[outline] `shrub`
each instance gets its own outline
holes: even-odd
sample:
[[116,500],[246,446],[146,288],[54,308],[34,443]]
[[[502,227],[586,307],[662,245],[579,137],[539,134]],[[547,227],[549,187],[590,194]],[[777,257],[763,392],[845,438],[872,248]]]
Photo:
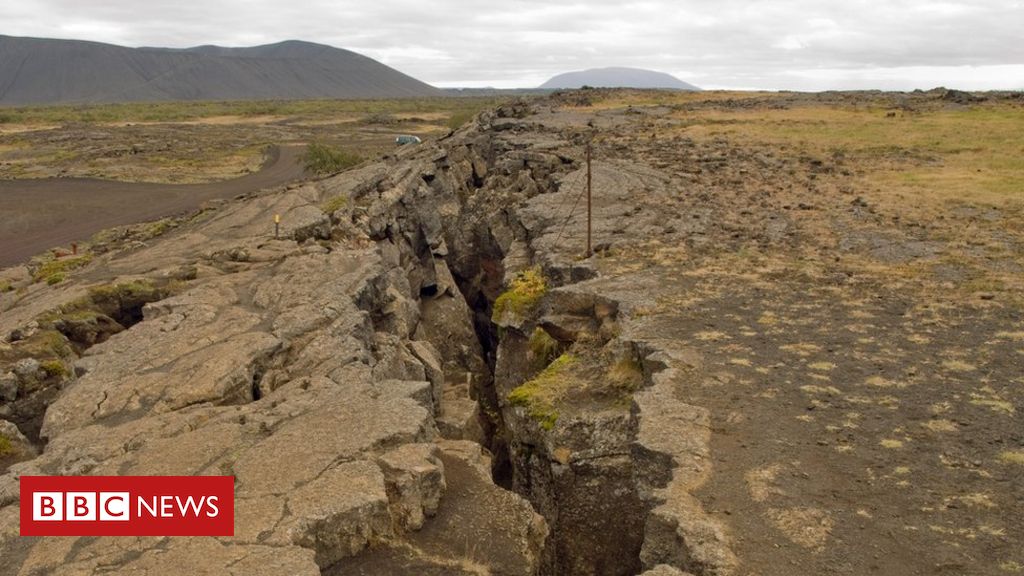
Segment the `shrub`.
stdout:
[[363,118],[363,123],[367,124],[386,125],[393,125],[398,123],[398,120],[390,114],[377,112],[379,113],[371,113]]
[[363,159],[357,154],[340,149],[336,149],[321,143],[314,142],[310,144],[300,159],[306,170],[317,175],[323,175],[337,173],[361,163]]

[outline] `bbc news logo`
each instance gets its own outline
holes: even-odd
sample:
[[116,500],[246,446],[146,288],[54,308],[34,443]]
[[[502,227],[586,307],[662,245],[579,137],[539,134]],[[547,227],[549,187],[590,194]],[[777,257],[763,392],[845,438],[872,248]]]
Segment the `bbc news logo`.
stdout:
[[20,480],[20,533],[24,536],[234,536],[234,478],[230,476],[22,476]]

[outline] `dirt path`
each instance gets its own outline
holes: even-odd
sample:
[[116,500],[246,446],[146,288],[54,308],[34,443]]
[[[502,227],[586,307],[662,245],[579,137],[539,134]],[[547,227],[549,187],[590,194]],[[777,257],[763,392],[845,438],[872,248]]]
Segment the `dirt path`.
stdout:
[[101,230],[111,227],[157,219],[194,209],[207,200],[232,197],[239,194],[286,183],[303,177],[303,170],[297,161],[302,146],[273,147],[259,172],[223,182],[189,185],[133,183],[87,179],[0,180],[0,268],[16,264],[53,247],[84,239]]

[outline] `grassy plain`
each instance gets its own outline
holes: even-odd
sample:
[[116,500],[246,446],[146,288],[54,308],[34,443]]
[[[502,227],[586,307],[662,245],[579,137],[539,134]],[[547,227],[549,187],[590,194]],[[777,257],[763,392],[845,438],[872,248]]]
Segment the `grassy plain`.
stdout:
[[435,98],[431,99],[198,102],[144,103],[0,108],[0,178],[87,177],[136,182],[199,183],[232,178],[259,170],[268,145],[320,142],[361,158],[371,158],[392,151],[396,134],[416,134],[423,138],[446,133],[498,101],[494,98]]

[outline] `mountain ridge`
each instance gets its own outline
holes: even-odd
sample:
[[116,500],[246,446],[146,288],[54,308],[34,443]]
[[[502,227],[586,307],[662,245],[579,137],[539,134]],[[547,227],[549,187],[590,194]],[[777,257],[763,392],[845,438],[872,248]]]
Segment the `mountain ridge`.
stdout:
[[126,47],[92,41],[0,36],[0,104],[13,105],[150,101],[345,98],[391,98],[441,96],[442,91],[361,54],[348,50],[310,42],[291,40],[250,47],[226,47],[207,45],[186,48]]
[[697,91],[701,88],[678,79],[670,74],[645,69],[624,67],[603,67],[563,73],[551,78],[538,88],[543,89],[576,89],[585,86],[615,88],[668,89]]

